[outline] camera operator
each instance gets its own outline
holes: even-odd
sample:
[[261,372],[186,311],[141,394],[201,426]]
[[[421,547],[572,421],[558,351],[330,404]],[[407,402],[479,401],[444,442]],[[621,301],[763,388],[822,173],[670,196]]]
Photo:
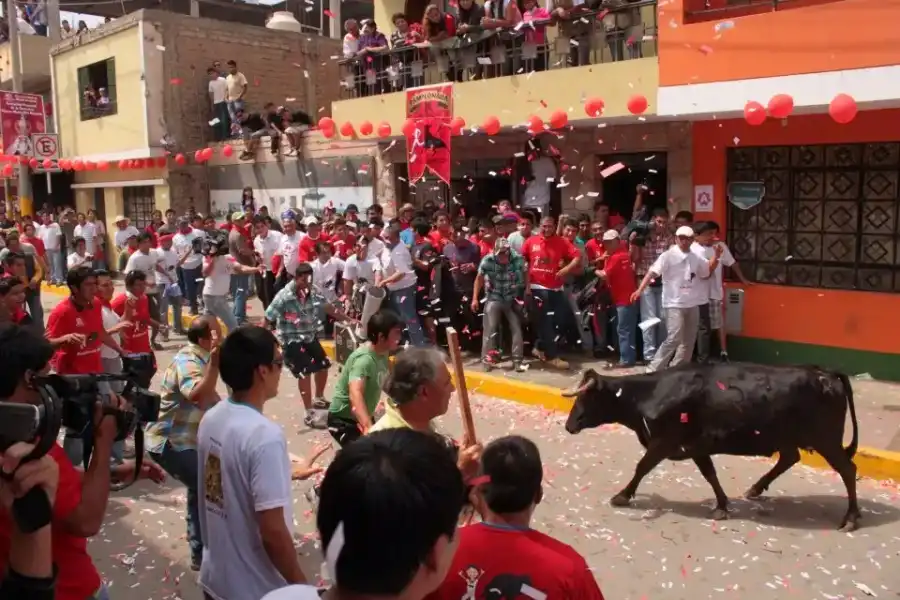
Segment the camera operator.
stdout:
[[[207,239],[203,259],[202,273],[205,278],[203,289],[203,298],[206,314],[213,315],[221,320],[229,333],[238,327],[238,321],[233,310],[228,301],[228,295],[231,284],[231,278],[232,274],[247,275],[265,271],[265,267],[257,267],[245,265],[238,262],[235,257],[228,254],[228,244],[221,233],[217,233],[217,237]],[[239,295],[236,295],[236,302],[240,301]],[[242,293],[246,294],[247,290],[241,289]]]
[[[55,582],[52,553],[52,542],[51,527],[47,525],[29,534],[24,533],[13,523],[10,531],[6,573],[0,584],[0,600],[54,600]],[[0,464],[5,473],[14,473],[11,481],[0,480],[0,514],[8,521],[13,500],[22,497],[35,486],[43,488],[52,503],[55,498],[59,477],[58,465],[50,456],[20,464],[23,458],[32,452],[34,445],[17,442],[0,454]]]
[[[110,469],[110,454],[118,431],[115,417],[104,413],[99,397],[94,412],[93,455],[87,470],[80,474],[59,445],[55,442],[47,454],[59,467],[59,481],[53,501],[51,529],[53,561],[57,569],[55,600],[84,600],[88,598],[107,598],[105,586],[87,550],[87,538],[97,534],[104,518],[112,479],[126,481],[133,477],[135,465],[131,460]],[[14,325],[0,326],[0,363],[4,367],[0,377],[0,400],[15,403],[39,404],[41,395],[35,376],[48,374],[54,350],[50,343],[27,329]],[[14,525],[7,513],[0,515],[0,572],[11,564],[13,542],[19,541],[13,533]],[[148,460],[144,460],[141,471],[142,477],[160,481],[164,479],[162,471]],[[107,407],[120,410],[126,406],[122,398],[114,397],[106,402]]]

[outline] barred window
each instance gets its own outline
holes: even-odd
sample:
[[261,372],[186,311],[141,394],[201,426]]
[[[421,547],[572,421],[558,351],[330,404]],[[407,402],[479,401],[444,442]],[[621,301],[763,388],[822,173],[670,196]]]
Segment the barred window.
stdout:
[[900,143],[886,143],[732,148],[727,153],[728,182],[763,182],[766,187],[765,197],[760,204],[746,211],[728,204],[728,244],[747,276],[762,283],[786,285],[900,293]]
[[125,215],[130,221],[131,225],[135,226],[139,231],[143,231],[151,222],[151,216],[155,208],[154,186],[130,186],[123,188],[123,195]]

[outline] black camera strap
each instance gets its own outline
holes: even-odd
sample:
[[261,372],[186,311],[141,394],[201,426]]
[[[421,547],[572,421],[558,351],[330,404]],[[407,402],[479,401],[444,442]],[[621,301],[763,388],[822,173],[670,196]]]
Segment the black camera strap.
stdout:
[[[134,436],[135,464],[133,478],[129,481],[123,481],[111,483],[110,489],[113,491],[120,491],[128,487],[134,483],[139,479],[143,463],[145,443],[144,440],[144,431],[139,424],[134,431]],[[90,424],[86,430],[83,439],[83,459],[84,468],[87,469],[93,452],[93,424]]]

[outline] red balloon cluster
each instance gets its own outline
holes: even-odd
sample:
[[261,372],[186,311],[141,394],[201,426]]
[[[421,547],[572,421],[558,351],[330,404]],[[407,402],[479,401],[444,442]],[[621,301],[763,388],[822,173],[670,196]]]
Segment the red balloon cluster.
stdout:
[[793,112],[794,104],[793,98],[789,95],[785,94],[777,94],[770,99],[767,106],[768,114],[774,118],[779,119],[783,119],[788,117]]

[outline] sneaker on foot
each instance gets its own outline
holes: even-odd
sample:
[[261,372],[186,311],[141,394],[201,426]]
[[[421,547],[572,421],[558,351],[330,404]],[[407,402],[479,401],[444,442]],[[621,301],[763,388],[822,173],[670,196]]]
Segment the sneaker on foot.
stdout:
[[729,357],[727,352],[723,351],[720,354],[720,361],[725,363],[729,362]]
[[482,358],[483,363],[488,366],[494,367],[499,365],[499,361],[492,355],[489,354]]
[[190,569],[191,571],[198,572],[201,570],[201,560],[192,558],[191,560]]
[[327,422],[326,424],[327,413],[318,412],[308,411],[304,418],[304,425],[313,429],[327,429]]
[[550,366],[557,369],[562,370],[566,370],[569,368],[569,364],[565,361],[559,358],[554,358],[552,359],[545,359],[545,363]]
[[325,398],[321,397],[313,398],[312,406],[316,409],[327,409],[330,407],[330,403]]
[[521,373],[526,372],[528,367],[521,361],[515,361],[513,365],[515,371]]

